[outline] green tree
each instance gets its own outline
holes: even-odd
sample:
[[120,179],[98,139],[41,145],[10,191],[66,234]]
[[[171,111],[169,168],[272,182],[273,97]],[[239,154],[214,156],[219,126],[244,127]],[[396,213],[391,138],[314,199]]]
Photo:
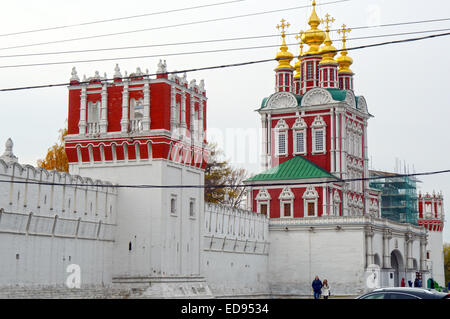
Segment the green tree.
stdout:
[[68,159],[64,147],[64,138],[68,133],[68,129],[60,129],[59,132],[60,134],[59,139],[59,143],[56,143],[48,149],[47,153],[44,159],[37,160],[37,165],[42,168],[49,170],[55,170],[64,172],[68,172],[69,169],[68,164]]
[[208,146],[210,154],[205,170],[205,201],[211,203],[228,205],[234,207],[239,207],[245,198],[245,187],[238,187],[235,185],[242,185],[242,182],[249,176],[246,170],[242,168],[234,168],[223,158],[224,154],[223,151],[219,149],[216,143],[209,143]]

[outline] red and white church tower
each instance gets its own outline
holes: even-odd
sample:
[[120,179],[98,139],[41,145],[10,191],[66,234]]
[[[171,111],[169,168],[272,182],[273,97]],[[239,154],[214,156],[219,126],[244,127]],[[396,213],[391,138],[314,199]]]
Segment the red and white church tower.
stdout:
[[[263,99],[261,106],[257,111],[261,115],[262,131],[262,167],[264,171],[246,181],[250,185],[249,204],[253,210],[273,218],[304,218],[302,217],[380,215],[379,192],[369,188],[368,182],[359,180],[369,176],[368,170],[367,124],[370,116],[364,96],[355,96],[353,85],[353,72],[348,68],[353,62],[345,49],[346,36],[350,30],[344,24],[339,32],[343,37],[343,48],[339,57],[335,59],[337,51],[330,38],[330,24],[336,20],[327,14],[323,21],[318,18],[313,0],[313,9],[308,22],[310,29],[297,36],[300,41],[300,54],[294,68],[290,65],[293,58],[285,43],[285,29],[290,25],[283,20],[277,28],[281,28],[282,44],[276,57],[280,63],[276,69],[276,92]],[[318,28],[321,23],[325,23],[325,32]],[[303,45],[308,45],[309,50],[303,53]],[[355,181],[342,181],[348,179]]]
[[[100,76],[98,72],[92,77],[80,81],[74,67],[69,88],[69,103],[68,134],[65,139],[65,147],[69,162],[70,173],[96,179],[107,180],[119,185],[117,208],[118,213],[113,283],[124,284],[133,282],[168,284],[175,280],[202,282],[200,275],[201,223],[204,207],[203,188],[182,188],[178,185],[203,185],[207,154],[206,145],[206,127],[207,99],[203,79],[197,84],[196,80],[187,81],[185,73],[182,77],[168,71],[165,61],[159,61],[156,77],[150,77],[148,71],[144,74],[139,68],[129,75],[125,72],[123,77],[117,65],[112,81]],[[148,185],[157,187],[130,188],[126,185]],[[154,289],[167,289],[154,284]]]
[[418,220],[419,225],[424,227],[428,230],[428,234],[426,250],[426,258],[431,277],[441,285],[445,284],[445,271],[443,265],[445,266],[443,252],[443,231],[445,218],[443,197],[442,193],[437,193],[433,191],[433,193],[420,193],[419,191],[417,204],[419,213]]

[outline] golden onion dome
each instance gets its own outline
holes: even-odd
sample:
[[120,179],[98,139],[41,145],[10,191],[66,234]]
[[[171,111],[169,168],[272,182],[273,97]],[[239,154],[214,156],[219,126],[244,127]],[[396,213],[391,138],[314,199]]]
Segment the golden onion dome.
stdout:
[[319,47],[324,41],[326,37],[325,32],[317,28],[321,22],[315,10],[316,2],[313,0],[312,4],[313,10],[308,22],[308,23],[312,27],[304,33],[302,37],[302,41],[308,45],[310,49],[305,53],[310,54],[315,54],[319,53]]
[[348,51],[346,50],[346,46],[345,46],[347,38],[347,34],[352,30],[349,27],[348,29],[344,23],[341,30],[337,30],[340,35],[342,32],[342,39],[343,45],[341,53],[341,56],[340,56],[336,59],[339,66],[339,73],[353,73],[349,67],[353,63],[353,59],[352,58],[348,56]]
[[286,21],[283,18],[281,21],[281,25],[277,25],[277,29],[281,29],[282,31],[281,30],[282,43],[280,47],[280,51],[276,54],[276,58],[279,62],[278,66],[274,70],[289,68],[287,69],[294,69],[291,64],[290,64],[294,57],[292,53],[288,52],[288,46],[286,45],[285,38],[285,33],[286,33],[285,29],[291,25],[288,23],[285,24]]
[[330,19],[330,14],[325,14],[326,19],[321,21],[323,22],[321,23],[326,23],[326,26],[325,30],[326,34],[326,38],[324,42],[324,46],[321,47],[319,51],[320,52],[322,56],[322,60],[319,64],[333,63],[337,63],[334,57],[337,53],[337,49],[333,46],[332,47],[332,42],[329,36],[330,28],[329,28],[331,23],[335,21],[334,17]]

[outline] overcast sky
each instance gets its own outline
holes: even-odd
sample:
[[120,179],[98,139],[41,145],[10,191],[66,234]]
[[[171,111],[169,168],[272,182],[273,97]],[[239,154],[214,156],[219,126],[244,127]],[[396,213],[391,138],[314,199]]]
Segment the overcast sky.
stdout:
[[[243,37],[274,35],[278,33],[276,26],[283,17],[291,24],[288,34],[309,29],[307,22],[311,9],[294,9],[272,13],[173,27],[174,25],[310,5],[310,0],[295,0],[275,1],[247,0],[211,7],[47,31],[4,36],[11,33],[150,13],[223,2],[228,0],[154,1],[48,1],[10,1],[2,3],[0,15],[0,88],[68,82],[73,65],[77,68],[79,76],[93,76],[95,70],[112,77],[115,63],[119,63],[122,73],[126,70],[130,73],[138,67],[153,74],[160,58],[166,59],[169,71],[227,64],[273,58],[278,50],[281,37],[271,37],[197,44],[172,45],[122,50],[21,57],[3,57],[9,55],[174,43]],[[364,95],[373,118],[368,122],[370,168],[394,172],[397,159],[409,165],[410,171],[423,172],[450,169],[450,142],[447,122],[450,117],[449,60],[450,36],[420,41],[352,51],[348,54],[355,60],[351,68],[355,73],[355,95]],[[258,108],[262,99],[274,92],[275,61],[247,66],[188,73],[188,79],[205,79],[208,101],[208,136],[219,143],[232,163],[255,173],[259,171],[260,117],[254,110]],[[355,0],[325,5],[320,5],[334,0],[318,0],[317,14],[322,18],[327,12],[336,19],[333,30],[344,24],[353,29],[349,37],[356,38],[380,35],[385,37],[349,40],[348,47],[447,32],[443,31],[388,37],[389,34],[430,30],[450,29],[450,21],[384,27],[379,25],[403,22],[449,18],[450,4],[449,0]],[[64,126],[67,118],[68,88],[60,87],[0,93],[0,144],[10,137],[14,140],[14,151],[20,162],[35,165],[37,160],[45,155],[47,148],[57,141],[58,130]],[[450,173],[419,178],[421,191],[442,191],[445,199],[445,211],[450,215]],[[10,49],[6,48],[31,44],[158,27],[159,29],[98,38]],[[173,55],[179,53],[271,45],[276,47],[197,54]],[[81,60],[128,57],[132,56],[155,56],[124,60],[82,63]],[[54,62],[79,61],[58,65],[8,68],[13,65]],[[288,36],[289,51],[298,56],[299,49],[294,36]],[[450,243],[450,227],[447,223],[444,232],[444,240]],[[342,43],[335,41],[334,45],[339,49]],[[332,40],[339,36],[332,33]]]

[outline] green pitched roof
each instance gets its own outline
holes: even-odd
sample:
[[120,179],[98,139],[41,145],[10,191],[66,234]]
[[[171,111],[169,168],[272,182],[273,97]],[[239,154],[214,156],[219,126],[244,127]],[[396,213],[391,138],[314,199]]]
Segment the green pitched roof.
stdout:
[[320,178],[331,178],[336,179],[336,177],[327,171],[312,162],[301,156],[296,156],[291,159],[283,163],[255,176],[251,178],[247,179],[247,181],[262,181],[285,180],[299,179]]

